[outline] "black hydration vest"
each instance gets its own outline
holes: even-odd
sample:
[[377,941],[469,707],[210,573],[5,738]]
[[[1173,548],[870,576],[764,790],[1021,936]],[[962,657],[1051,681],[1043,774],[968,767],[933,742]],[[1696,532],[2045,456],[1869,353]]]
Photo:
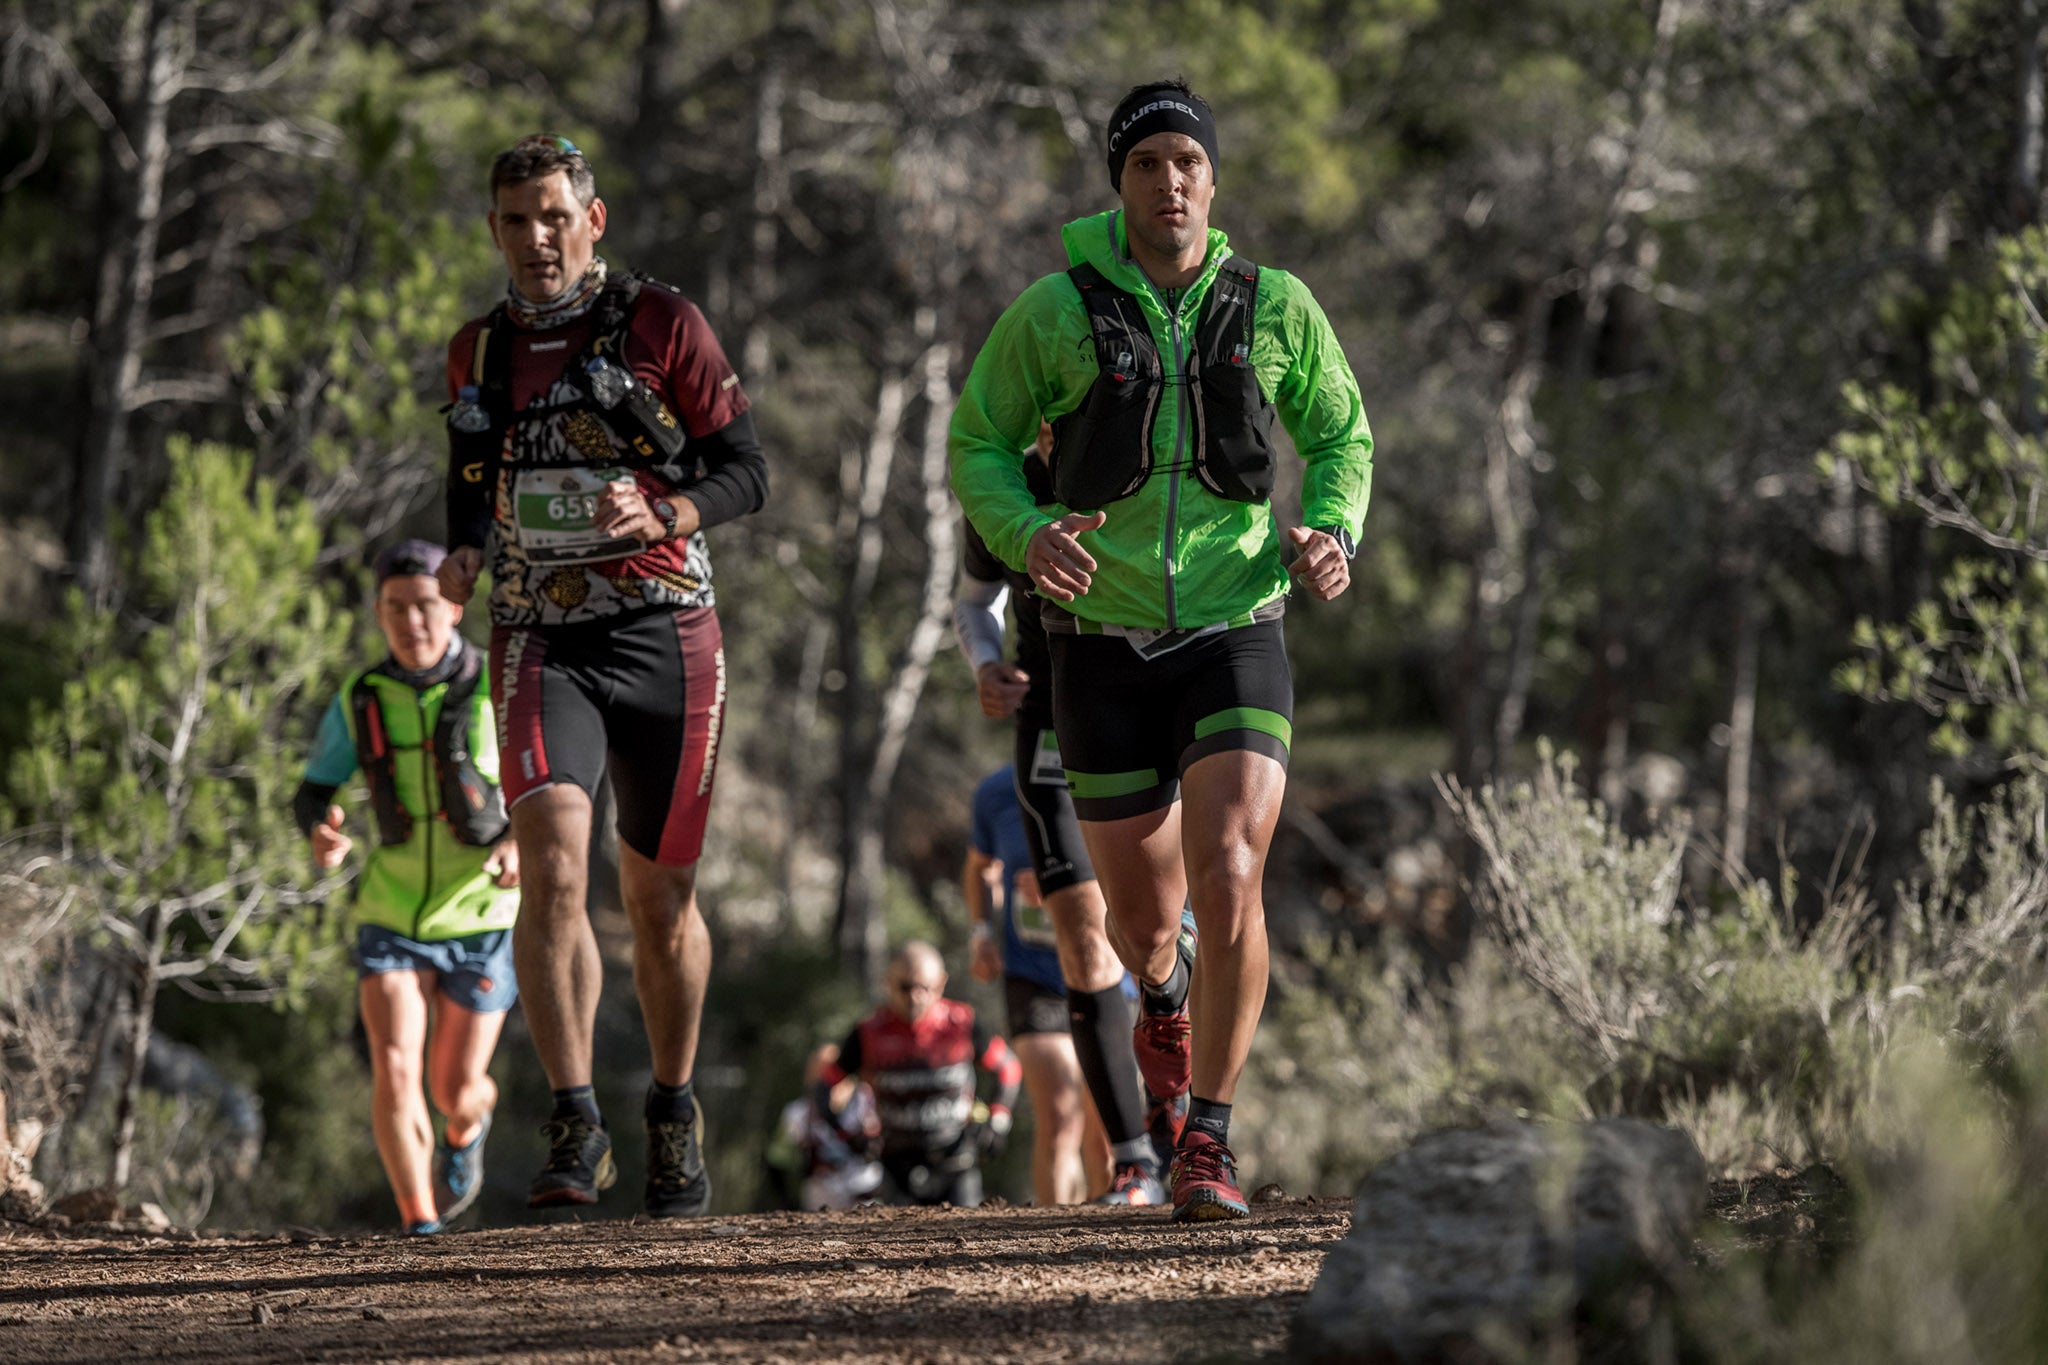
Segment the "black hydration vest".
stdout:
[[1220,498],[1259,503],[1270,498],[1275,465],[1270,436],[1274,410],[1260,390],[1251,359],[1259,267],[1233,255],[1221,264],[1209,291],[1182,373],[1169,376],[1137,300],[1085,262],[1067,272],[1080,291],[1090,317],[1100,372],[1079,407],[1053,422],[1052,484],[1059,503],[1076,510],[1092,510],[1135,493],[1153,472],[1152,430],[1168,385],[1186,385],[1193,417],[1192,470],[1201,483]]
[[[437,781],[439,806],[457,843],[474,847],[488,847],[502,839],[510,823],[499,787],[483,778],[469,745],[473,703],[482,673],[481,659],[474,648],[468,649],[454,675],[447,679],[428,753]],[[375,685],[366,676],[358,679],[349,693],[358,761],[365,778],[382,845],[406,844],[412,837],[415,817],[402,800],[397,781],[397,752],[390,740]],[[369,670],[407,686],[386,663]]]
[[608,279],[593,305],[594,323],[590,343],[568,361],[563,375],[579,393],[569,402],[513,411],[510,381],[511,347],[490,344],[494,334],[503,335],[511,325],[503,303],[493,310],[477,337],[470,383],[448,410],[453,462],[461,480],[493,491],[514,422],[535,420],[566,411],[587,411],[628,446],[639,461],[649,466],[674,463],[687,441],[682,426],[660,397],[636,377],[622,355],[640,290],[651,281],[634,271]]

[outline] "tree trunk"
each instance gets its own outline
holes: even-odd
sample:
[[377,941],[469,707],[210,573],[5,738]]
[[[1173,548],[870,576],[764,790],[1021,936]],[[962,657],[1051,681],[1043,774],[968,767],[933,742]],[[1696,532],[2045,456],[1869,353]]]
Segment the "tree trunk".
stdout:
[[843,964],[866,979],[871,942],[886,932],[881,916],[879,831],[882,812],[867,808],[866,796],[874,749],[870,731],[864,629],[883,551],[882,517],[909,396],[909,380],[905,372],[886,373],[879,387],[874,424],[865,451],[850,451],[842,461],[839,542],[850,548],[836,626],[841,684],[838,701],[841,882],[834,938]]
[[818,614],[806,627],[783,762],[784,778],[782,794],[786,829],[780,867],[780,896],[785,924],[796,925],[798,851],[804,835],[804,794],[812,790],[817,769],[812,760],[812,738],[816,730],[828,648],[833,634],[828,619]]
[[1627,793],[1626,770],[1630,752],[1631,708],[1627,674],[1629,651],[1625,636],[1612,625],[1622,608],[1603,594],[1600,603],[1600,618],[1594,628],[1594,656],[1590,691],[1592,705],[1586,735],[1588,750],[1587,786],[1613,811],[1619,811]]
[[630,162],[643,210],[636,218],[635,240],[643,250],[659,239],[668,208],[667,197],[673,185],[673,156],[669,141],[680,93],[676,72],[681,20],[690,7],[690,0],[643,0],[644,27],[637,63],[638,93],[631,131]]
[[2040,178],[2044,138],[2044,89],[2043,50],[2044,20],[2048,20],[2048,5],[2042,0],[2022,0],[2019,19],[2021,31],[2016,60],[2020,77],[2018,96],[2018,123],[2008,189],[2005,229],[2012,232],[2039,220]]
[[1457,650],[1454,674],[1455,699],[1452,724],[1453,755],[1452,770],[1469,790],[1480,790],[1491,764],[1491,746],[1481,737],[1487,733],[1485,718],[1491,711],[1485,677],[1485,661],[1494,618],[1488,603],[1488,585],[1494,576],[1489,564],[1498,554],[1491,546],[1473,556],[1469,564],[1465,622]]
[[1728,724],[1729,733],[1725,794],[1724,855],[1727,868],[1738,874],[1745,869],[1747,832],[1751,801],[1751,770],[1755,739],[1759,641],[1759,618],[1753,569],[1746,566],[1735,590],[1733,685]]
[[[1532,566],[1529,555],[1530,534],[1536,513],[1532,494],[1540,456],[1532,408],[1542,380],[1544,351],[1556,294],[1546,283],[1528,285],[1493,420],[1486,433],[1482,489],[1488,516],[1489,541],[1474,558],[1462,675],[1465,694],[1460,707],[1459,770],[1474,791],[1496,772],[1506,755],[1498,740],[1510,684],[1496,663],[1497,635],[1503,614],[1526,590]],[[1519,734],[1521,705],[1515,705],[1510,730]]]
[[[883,695],[877,734],[862,807],[871,822],[861,841],[862,873],[879,887],[883,846],[882,816],[890,807],[890,794],[933,660],[949,633],[952,577],[957,560],[956,528],[948,480],[947,427],[954,402],[945,347],[934,346],[927,354],[924,369],[925,426],[920,469],[927,557],[918,616],[899,664]],[[879,991],[886,966],[886,927],[880,914],[870,915],[860,946],[860,970],[871,991]]]
[[119,207],[101,270],[101,292],[92,341],[88,418],[79,455],[67,541],[68,556],[91,598],[104,603],[111,585],[112,567],[106,532],[116,488],[128,456],[133,396],[139,387],[156,271],[156,253],[163,212],[163,188],[169,160],[168,111],[181,79],[177,64],[180,5],[174,0],[143,0],[134,99],[122,112],[133,151],[132,167],[113,154],[106,157],[107,175],[118,178],[109,199]]
[[749,298],[747,321],[741,346],[742,368],[750,384],[764,385],[772,379],[773,352],[769,332],[770,311],[778,289],[777,262],[781,217],[789,192],[789,178],[784,149],[783,107],[786,97],[785,62],[778,49],[764,57],[764,70],[756,96],[755,175],[747,282]]
[[[1585,262],[1577,289],[1583,307],[1556,387],[1564,404],[1583,404],[1584,411],[1599,413],[1605,408],[1585,399],[1593,377],[1594,361],[1614,290],[1620,281],[1628,240],[1627,223],[1643,211],[1641,180],[1651,147],[1660,137],[1664,121],[1668,75],[1684,0],[1658,0],[1652,46],[1636,82],[1622,165],[1611,186],[1597,230],[1580,259]],[[1525,570],[1515,613],[1507,679],[1495,725],[1495,762],[1503,761],[1523,728],[1556,547],[1555,517],[1549,507],[1558,475],[1532,460]],[[1568,451],[1578,444],[1566,439],[1557,448]],[[1626,727],[1625,713],[1616,722]]]
[[103,1093],[122,1006],[122,987],[117,975],[101,970],[94,973],[97,978],[87,1012],[85,1033],[90,1038],[79,1083],[69,1096],[56,1149],[55,1168],[60,1171],[72,1169],[76,1138]]
[[126,1190],[130,1180],[139,1096],[145,1065],[170,918],[163,904],[152,906],[147,921],[148,948],[146,956],[135,964],[135,976],[130,986],[131,1012],[126,1063],[118,1100],[113,1144],[109,1156],[107,1188],[118,1196]]

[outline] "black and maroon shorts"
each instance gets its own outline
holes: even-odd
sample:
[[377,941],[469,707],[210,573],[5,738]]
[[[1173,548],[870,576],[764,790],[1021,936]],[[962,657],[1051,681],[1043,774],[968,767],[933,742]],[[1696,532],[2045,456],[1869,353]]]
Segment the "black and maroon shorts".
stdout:
[[621,841],[655,863],[676,868],[694,864],[701,853],[716,765],[727,688],[721,633],[715,608],[690,607],[582,623],[541,627],[495,626],[492,632],[492,690],[499,735],[501,783],[508,809],[532,792],[559,783],[572,783],[592,796],[609,767]]

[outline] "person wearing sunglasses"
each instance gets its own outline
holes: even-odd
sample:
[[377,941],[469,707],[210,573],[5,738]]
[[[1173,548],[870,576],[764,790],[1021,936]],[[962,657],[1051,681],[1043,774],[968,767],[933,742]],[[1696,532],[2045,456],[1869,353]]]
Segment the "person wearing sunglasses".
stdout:
[[488,226],[509,275],[503,299],[458,332],[448,347],[449,554],[439,573],[443,593],[462,604],[488,566],[493,688],[507,801],[524,871],[515,952],[526,1022],[554,1093],[545,1166],[529,1186],[531,1206],[592,1205],[617,1176],[610,1136],[593,1094],[593,1038],[602,971],[585,899],[594,796],[608,775],[616,801],[621,893],[633,935],[633,975],[649,1042],[652,1078],[642,1112],[649,1142],[644,1207],[654,1217],[701,1215],[710,1203],[693,1077],[711,946],[697,900],[697,875],[728,693],[705,531],[763,505],[768,475],[743,388],[703,313],[673,288],[633,272],[612,271],[597,251],[609,218],[583,150],[557,134],[533,134],[497,157],[490,166]]
[[[819,1113],[830,1113],[830,1090],[847,1076],[859,1076],[872,1086],[880,1130],[879,1145],[887,1195],[891,1203],[975,1207],[982,1199],[982,1161],[999,1154],[1007,1138],[1022,1077],[1022,1066],[1005,1041],[977,1019],[973,1006],[944,996],[948,978],[939,952],[928,942],[913,939],[894,951],[887,970],[885,1002],[848,1032],[835,1057],[822,1067],[812,1090]],[[977,1072],[991,1079],[991,1094],[979,1098]]]

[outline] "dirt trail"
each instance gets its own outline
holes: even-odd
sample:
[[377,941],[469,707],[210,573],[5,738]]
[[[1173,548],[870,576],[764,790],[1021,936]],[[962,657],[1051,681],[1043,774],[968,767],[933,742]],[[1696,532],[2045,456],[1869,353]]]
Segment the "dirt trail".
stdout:
[[1349,1227],[1348,1200],[1299,1200],[1257,1205],[1247,1221],[1177,1229],[1156,1210],[1068,1209],[931,1210],[870,1209],[838,1214],[758,1214],[679,1223],[600,1222],[458,1232],[431,1239],[314,1236],[226,1239],[91,1233],[0,1232],[0,1360],[12,1362],[434,1360],[900,1362],[1233,1361],[1277,1358],[1327,1247]]

